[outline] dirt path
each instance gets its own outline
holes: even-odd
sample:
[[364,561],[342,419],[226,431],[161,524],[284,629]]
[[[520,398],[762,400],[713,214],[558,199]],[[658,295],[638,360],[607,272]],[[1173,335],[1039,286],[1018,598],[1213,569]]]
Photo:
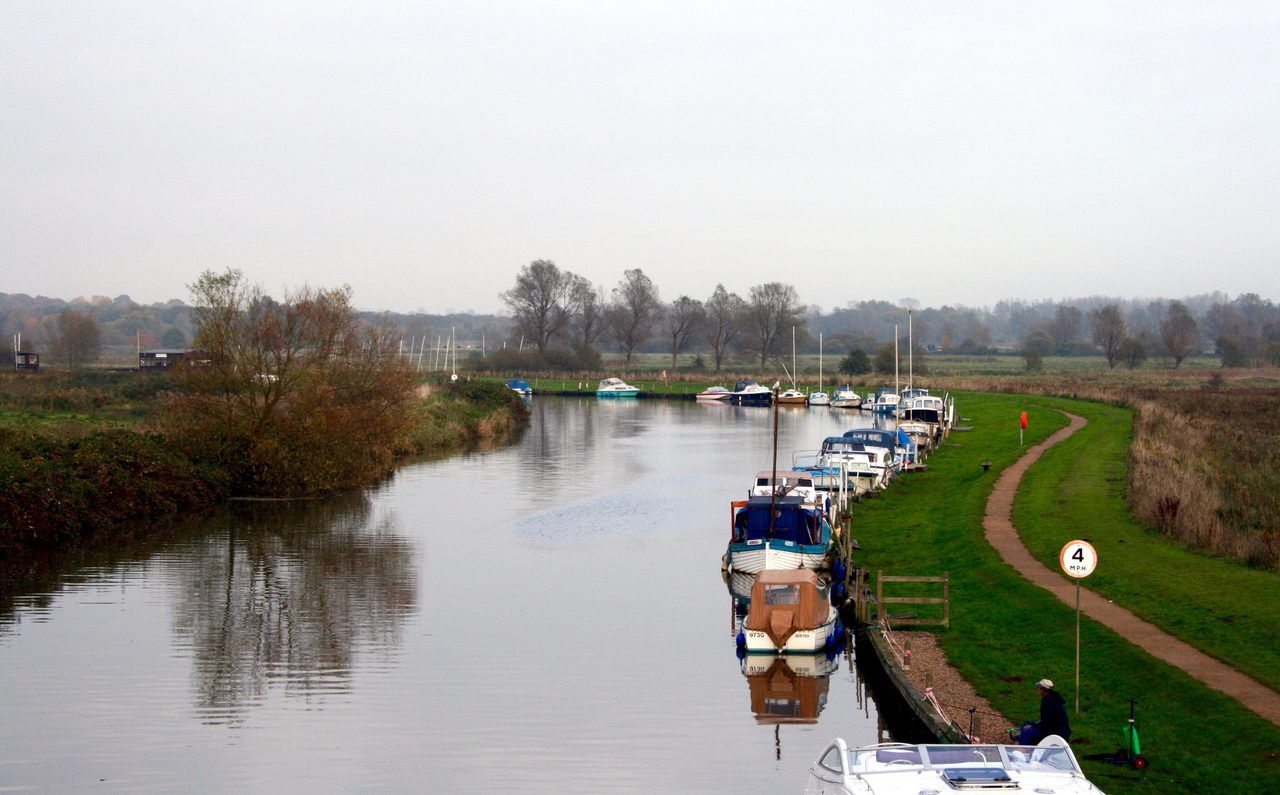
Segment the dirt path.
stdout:
[[[1154,656],[1176,666],[1210,687],[1237,699],[1246,707],[1276,725],[1280,725],[1280,694],[1134,615],[1129,611],[1082,587],[1080,591],[1081,612],[1104,624]],[[1022,542],[1012,522],[1013,499],[1023,474],[1049,448],[1065,439],[1088,423],[1084,418],[1069,414],[1070,424],[1030,450],[1014,464],[1002,472],[988,502],[984,523],[986,538],[1008,563],[1031,582],[1049,591],[1074,608],[1076,596],[1075,582],[1059,571],[1048,568],[1032,556]]]

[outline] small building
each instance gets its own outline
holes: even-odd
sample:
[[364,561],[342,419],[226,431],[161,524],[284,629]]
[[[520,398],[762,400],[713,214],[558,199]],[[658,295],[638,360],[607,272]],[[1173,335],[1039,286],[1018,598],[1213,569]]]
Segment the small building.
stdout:
[[192,364],[206,359],[203,353],[192,349],[172,348],[157,348],[139,351],[139,370],[144,372],[153,371],[167,370],[181,363]]
[[38,353],[27,351],[15,351],[15,372],[39,372],[40,358]]

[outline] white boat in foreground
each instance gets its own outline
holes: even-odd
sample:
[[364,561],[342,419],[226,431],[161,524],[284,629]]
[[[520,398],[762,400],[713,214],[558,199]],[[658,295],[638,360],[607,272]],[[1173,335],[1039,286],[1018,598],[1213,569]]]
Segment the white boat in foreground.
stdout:
[[1012,791],[1019,792],[1056,793],[1060,795],[1101,795],[1102,791],[1085,777],[1071,749],[1061,737],[1052,734],[1035,746],[988,744],[881,744],[849,749],[843,739],[836,738],[810,768],[805,795],[919,795],[923,793]]

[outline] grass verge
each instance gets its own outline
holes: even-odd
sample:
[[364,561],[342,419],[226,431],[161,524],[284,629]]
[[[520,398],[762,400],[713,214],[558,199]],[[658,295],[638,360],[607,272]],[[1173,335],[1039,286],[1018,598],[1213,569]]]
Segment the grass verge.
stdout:
[[[1276,586],[1276,574],[1250,577],[1247,569],[1189,553],[1132,524],[1124,503],[1125,455],[1131,423],[1127,410],[1082,401],[964,392],[956,400],[968,432],[953,432],[944,448],[929,459],[929,472],[900,479],[882,498],[860,505],[850,531],[862,542],[861,565],[893,575],[951,575],[951,630],[939,632],[939,641],[958,670],[1001,712],[1015,719],[1035,718],[1038,701],[1033,683],[1045,675],[1059,682],[1070,707],[1074,705],[1075,611],[1018,576],[985,541],[981,520],[998,472],[1068,421],[1057,408],[1089,418],[1091,424],[1071,439],[1070,447],[1034,466],[1015,507],[1015,521],[1036,554],[1056,567],[1059,548],[1072,538],[1115,539],[1099,549],[1100,566],[1088,583],[1127,607],[1196,645],[1239,645],[1238,657],[1275,655],[1280,641],[1274,630],[1258,634],[1243,627],[1264,625],[1271,607],[1261,605]],[[1280,791],[1280,729],[1231,700],[1133,646],[1112,631],[1086,618],[1082,623],[1080,713],[1072,712],[1073,744],[1079,756],[1116,751],[1131,697],[1138,700],[1143,747],[1153,766],[1146,773],[1085,760],[1087,774],[1106,792],[1183,792]],[[1018,416],[1024,409],[1030,418],[1024,445],[1019,445]],[[1212,570],[1220,584],[1206,588],[1203,577],[1187,575]],[[1216,616],[1229,605],[1234,620],[1225,623]],[[1143,600],[1133,596],[1145,583],[1149,593]],[[991,472],[983,473],[983,460],[991,461]]]

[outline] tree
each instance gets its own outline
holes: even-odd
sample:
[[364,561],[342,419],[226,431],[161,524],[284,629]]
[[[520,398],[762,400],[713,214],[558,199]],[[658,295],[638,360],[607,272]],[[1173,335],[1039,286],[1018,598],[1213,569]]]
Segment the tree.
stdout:
[[784,340],[790,329],[804,326],[803,308],[794,287],[777,282],[773,282],[751,287],[745,318],[748,350],[758,358],[760,364],[764,365],[770,357],[777,356]]
[[1175,300],[1167,308],[1163,319],[1160,324],[1160,337],[1165,347],[1174,359],[1174,368],[1177,369],[1185,358],[1197,349],[1199,342],[1197,324],[1185,305]]
[[512,310],[515,321],[515,329],[536,345],[539,351],[544,351],[552,338],[563,333],[574,315],[578,296],[578,277],[568,271],[562,271],[551,260],[535,260],[521,270],[512,289],[499,294],[501,298]]
[[681,296],[667,307],[665,327],[672,357],[671,369],[676,370],[678,356],[705,321],[705,311],[701,302],[686,296]]
[[1043,359],[1041,351],[1037,346],[1026,346],[1022,349],[1021,354],[1024,359],[1025,365],[1026,372],[1041,372],[1043,369]]
[[175,444],[186,446],[198,461],[210,456],[233,473],[234,493],[279,496],[311,495],[359,486],[390,471],[411,424],[410,408],[416,379],[397,353],[399,333],[385,318],[377,324],[361,323],[352,310],[350,287],[325,290],[304,288],[277,301],[247,284],[239,270],[219,274],[206,271],[192,287],[196,347],[209,355],[209,366],[184,367],[176,374],[183,389],[167,407],[163,425]]
[[866,352],[860,348],[854,348],[839,362],[838,369],[842,374],[853,375],[861,375],[871,372],[872,368],[871,362]]
[[1130,369],[1137,369],[1147,358],[1146,346],[1137,338],[1126,336],[1121,342],[1118,348],[1118,358]]
[[1083,318],[1082,312],[1078,308],[1068,305],[1061,305],[1056,308],[1053,320],[1048,324],[1047,332],[1054,344],[1054,350],[1060,354],[1065,354],[1070,350],[1071,344],[1080,334],[1080,329]]
[[46,320],[45,329],[49,342],[51,357],[55,360],[63,360],[70,370],[78,370],[98,360],[101,351],[100,332],[97,321],[91,314],[70,309],[64,309],[58,316],[56,322],[51,319]]
[[712,352],[715,371],[720,371],[728,352],[736,343],[742,332],[743,320],[746,310],[746,303],[738,294],[728,292],[722,283],[717,285],[712,295],[705,304],[703,334]]
[[1216,340],[1216,346],[1221,356],[1221,367],[1226,368],[1243,368],[1249,365],[1248,357],[1241,343],[1234,337],[1223,335]]
[[605,304],[603,288],[598,288],[585,278],[575,275],[573,286],[573,302],[577,310],[571,323],[576,333],[577,342],[581,349],[589,348],[597,341],[604,329],[604,320]]
[[634,352],[649,339],[654,327],[662,316],[663,308],[657,289],[640,268],[625,271],[623,278],[613,292],[613,299],[606,311],[605,320],[607,331],[610,337],[624,354],[626,364],[630,365]]
[[1114,369],[1119,357],[1120,346],[1126,336],[1126,327],[1118,305],[1110,304],[1094,310],[1090,311],[1090,320],[1093,342],[1102,349],[1105,355],[1110,369]]
[[874,368],[878,373],[887,374],[896,372],[898,367],[898,353],[894,342],[888,342],[882,344],[877,348],[874,359]]

